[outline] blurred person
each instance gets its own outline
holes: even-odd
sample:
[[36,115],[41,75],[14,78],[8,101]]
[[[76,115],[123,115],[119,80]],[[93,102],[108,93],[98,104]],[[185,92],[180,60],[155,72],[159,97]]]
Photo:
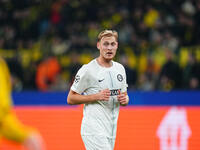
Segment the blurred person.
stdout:
[[52,43],[51,50],[52,54],[56,56],[61,55],[62,55],[68,51],[69,47],[69,43],[68,42],[63,40],[63,39],[58,36],[56,36],[52,39]]
[[147,65],[144,73],[140,74],[138,80],[137,87],[139,90],[150,91],[154,90],[155,88],[155,81],[157,80],[159,72],[159,67],[157,63],[156,65],[156,61],[155,63],[152,56],[148,56],[150,57],[147,57]]
[[39,64],[37,68],[36,75],[36,84],[38,89],[42,91],[47,91],[51,90],[51,89],[56,82],[57,80],[57,78],[61,70],[61,67],[56,57],[50,57],[46,59]]
[[12,83],[12,87],[13,91],[21,91],[23,88],[23,83],[24,75],[22,66],[18,58],[19,57],[15,57],[11,59],[7,59],[7,64],[9,68],[11,73]]
[[159,75],[159,87],[157,87],[163,90],[168,90],[177,89],[181,88],[181,73],[182,73],[180,68],[178,64],[174,61],[174,53],[168,49],[165,49],[165,53],[167,61],[166,62],[163,66],[162,65],[161,71]]
[[183,86],[184,86],[183,88],[194,90],[195,89],[199,89],[200,87],[200,65],[196,59],[194,55],[195,54],[189,53],[188,57],[188,61],[187,65],[183,68]]
[[0,58],[0,107],[0,138],[4,138],[8,140],[14,141],[18,143],[20,143],[28,150],[43,150],[45,149],[43,140],[39,133],[39,132],[34,129],[24,125],[18,120],[15,114],[12,109],[11,90],[12,92],[11,83],[11,77],[7,66],[3,58]]
[[80,59],[80,55],[78,53],[74,52],[72,52],[70,56],[70,61],[71,63],[69,67],[70,73],[70,80],[71,78],[70,83],[70,88],[73,83],[75,78],[75,76],[77,72],[81,67]]
[[196,90],[200,89],[200,85],[199,81],[196,77],[192,77],[189,82],[189,88],[192,90]]
[[152,78],[151,80],[151,75],[150,77],[146,71],[145,73],[143,73],[139,76],[138,80],[138,84],[137,89],[139,90],[146,91],[150,91],[154,90],[154,84]]
[[119,38],[120,42],[125,43],[130,43],[130,40],[132,35],[134,31],[134,29],[131,24],[129,24],[127,20],[126,22],[124,21],[121,26],[120,30],[119,31]]
[[134,85],[136,85],[137,77],[137,73],[135,69],[130,68],[128,62],[129,64],[128,59],[129,58],[125,55],[121,55],[119,59],[121,63],[124,67],[126,71],[127,79],[128,85],[129,83],[129,89],[133,89],[137,86]]
[[179,42],[177,38],[172,35],[170,31],[165,31],[165,33],[163,33],[164,38],[162,39],[164,39],[162,43],[164,45],[162,46],[168,47],[171,51],[176,52],[177,49],[179,45]]
[[104,30],[98,34],[97,48],[100,52],[99,57],[84,65],[80,68],[75,77],[74,83],[72,85],[68,95],[67,102],[72,105],[79,104],[84,104],[83,118],[81,128],[81,136],[87,150],[94,149],[114,150],[115,141],[116,137],[117,123],[120,105],[125,106],[129,103],[129,98],[127,94],[127,90],[126,75],[124,67],[120,63],[113,61],[114,56],[115,57],[118,46],[118,32],[111,30]]

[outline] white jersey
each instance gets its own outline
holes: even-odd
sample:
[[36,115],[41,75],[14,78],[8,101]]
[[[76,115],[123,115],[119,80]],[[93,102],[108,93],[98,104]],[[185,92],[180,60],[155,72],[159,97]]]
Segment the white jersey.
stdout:
[[117,99],[117,95],[119,94],[119,89],[122,93],[127,91],[126,75],[124,67],[120,64],[116,62],[112,61],[112,66],[108,68],[100,66],[96,60],[96,58],[89,63],[81,67],[76,75],[75,80],[71,88],[71,90],[76,92],[80,94],[89,95],[98,93],[99,91],[107,88],[111,91],[111,95],[109,101],[104,101],[98,100],[94,102],[90,103],[84,105],[82,125],[81,126],[81,135],[101,135],[106,136],[110,138],[115,138],[116,136],[117,123],[119,112],[119,108],[120,104]]

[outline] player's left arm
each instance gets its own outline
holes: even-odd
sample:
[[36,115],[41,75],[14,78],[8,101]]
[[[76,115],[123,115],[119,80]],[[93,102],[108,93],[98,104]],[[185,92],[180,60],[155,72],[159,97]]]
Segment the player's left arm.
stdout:
[[129,97],[127,93],[127,88],[128,86],[126,78],[126,73],[125,68],[121,65],[121,66],[122,82],[121,80],[122,84],[122,86],[121,90],[118,91],[118,95],[119,94],[117,97],[118,101],[119,101],[121,106],[125,106],[128,105],[129,101]]
[[125,106],[128,105],[129,101],[129,97],[127,93],[128,92],[122,92],[122,94],[119,90],[119,95],[117,96],[118,100],[119,101],[121,106]]

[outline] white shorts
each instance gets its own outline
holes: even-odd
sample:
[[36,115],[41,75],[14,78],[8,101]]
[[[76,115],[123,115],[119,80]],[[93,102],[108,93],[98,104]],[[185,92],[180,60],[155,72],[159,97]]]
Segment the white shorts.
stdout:
[[105,136],[93,135],[81,135],[82,137],[82,139],[84,143],[86,150],[113,150],[114,148],[115,143],[115,139],[109,138]]

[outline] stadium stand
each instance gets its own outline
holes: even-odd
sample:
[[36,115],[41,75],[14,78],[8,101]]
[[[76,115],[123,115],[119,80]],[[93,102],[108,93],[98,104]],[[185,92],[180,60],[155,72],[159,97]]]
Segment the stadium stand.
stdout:
[[[138,1],[124,0],[112,0],[108,1],[102,0],[59,0],[55,1],[51,0],[45,1],[31,0],[22,0],[18,1],[12,0],[2,0],[0,3],[0,53],[7,61],[11,70],[15,91],[30,90],[41,90],[40,86],[36,83],[36,77],[38,66],[45,60],[52,57],[56,58],[61,68],[59,73],[55,80],[54,88],[45,89],[48,91],[58,91],[67,90],[71,84],[74,73],[82,64],[88,62],[95,57],[97,53],[96,46],[96,38],[99,31],[106,28],[111,28],[119,31],[119,50],[116,59],[121,61],[126,67],[129,84],[130,89],[149,91],[154,90],[162,90],[166,91],[183,89],[186,90],[193,90],[200,89],[200,37],[200,0],[151,0],[147,1],[143,0]],[[79,58],[74,60],[73,56]]]

